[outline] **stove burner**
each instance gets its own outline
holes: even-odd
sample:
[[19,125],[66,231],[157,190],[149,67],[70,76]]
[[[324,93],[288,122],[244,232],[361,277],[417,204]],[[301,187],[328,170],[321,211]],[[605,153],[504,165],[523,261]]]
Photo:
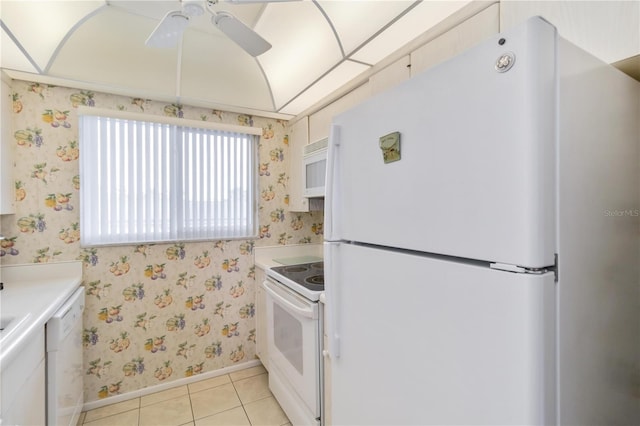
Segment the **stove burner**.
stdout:
[[283,268],[283,271],[289,273],[297,273],[307,271],[309,268],[307,266],[301,265],[295,265],[291,266],[287,266]]
[[323,262],[308,263],[295,265],[278,266],[270,268],[270,271],[274,273],[270,275],[277,279],[294,290],[300,292],[298,289],[302,288],[312,292],[319,292],[324,291],[324,266]]
[[305,278],[305,282],[307,282],[309,284],[320,285],[324,286],[324,275],[316,275],[309,277]]

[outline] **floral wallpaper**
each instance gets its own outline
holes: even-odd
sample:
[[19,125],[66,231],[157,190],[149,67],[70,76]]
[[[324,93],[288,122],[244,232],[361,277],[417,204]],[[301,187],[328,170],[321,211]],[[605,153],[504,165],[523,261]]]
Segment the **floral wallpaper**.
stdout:
[[[13,80],[11,100],[13,107],[13,133],[15,140],[15,182],[16,214],[2,216],[2,233],[8,238],[0,244],[0,261],[4,264],[14,264],[82,260],[86,302],[84,324],[85,403],[248,361],[255,357],[255,281],[253,247],[322,242],[323,212],[293,213],[287,211],[289,182],[287,174],[288,148],[287,123],[280,120],[74,89]],[[81,105],[259,127],[263,129],[259,151],[259,235],[255,239],[92,248],[80,248],[79,188],[82,183],[78,165],[79,151],[76,108]]]

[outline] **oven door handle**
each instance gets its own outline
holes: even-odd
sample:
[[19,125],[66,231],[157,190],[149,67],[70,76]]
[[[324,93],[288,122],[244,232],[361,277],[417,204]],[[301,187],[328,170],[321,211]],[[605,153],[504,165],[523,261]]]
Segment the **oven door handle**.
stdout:
[[294,313],[305,318],[309,318],[313,319],[316,317],[316,313],[312,306],[310,306],[306,309],[299,306],[290,301],[286,296],[282,295],[280,291],[272,283],[267,280],[263,281],[263,287],[275,300],[293,313]]

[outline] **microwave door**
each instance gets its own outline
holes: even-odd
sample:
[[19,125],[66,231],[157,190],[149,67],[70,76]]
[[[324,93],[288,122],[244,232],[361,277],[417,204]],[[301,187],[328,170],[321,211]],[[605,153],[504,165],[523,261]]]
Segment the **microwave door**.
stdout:
[[326,175],[327,157],[326,150],[304,157],[304,183],[305,181],[304,194],[305,197],[323,197],[325,194],[325,183]]

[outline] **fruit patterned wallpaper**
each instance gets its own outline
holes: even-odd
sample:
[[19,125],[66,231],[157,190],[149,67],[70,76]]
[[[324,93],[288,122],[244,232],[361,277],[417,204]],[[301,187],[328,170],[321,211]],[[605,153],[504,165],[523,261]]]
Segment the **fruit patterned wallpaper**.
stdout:
[[[7,238],[1,245],[0,262],[10,264],[82,260],[87,303],[84,319],[85,402],[92,401],[245,362],[255,357],[255,286],[253,252],[254,246],[264,246],[322,242],[323,213],[291,213],[287,211],[289,181],[286,171],[288,147],[286,121],[113,95],[15,80],[12,85],[13,121],[16,166],[15,173],[16,214],[2,216],[2,232]],[[80,248],[79,203],[79,155],[76,109],[78,105],[92,106],[259,127],[263,129],[259,151],[259,235],[253,240],[223,241],[89,248]]]

